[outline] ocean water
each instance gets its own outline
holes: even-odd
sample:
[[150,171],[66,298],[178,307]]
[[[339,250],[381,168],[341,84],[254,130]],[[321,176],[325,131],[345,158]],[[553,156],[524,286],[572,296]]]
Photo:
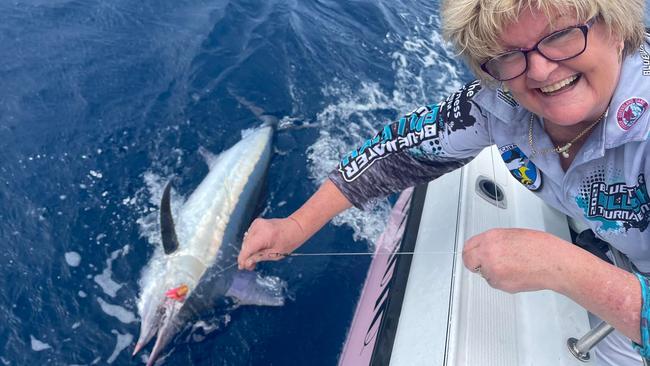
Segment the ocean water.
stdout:
[[[3,249],[0,255],[0,362],[4,365],[46,365],[140,364],[147,355],[129,358],[140,326],[136,307],[140,275],[159,240],[155,220],[163,182],[174,176],[178,197],[187,197],[208,171],[199,150],[220,153],[240,139],[242,131],[260,123],[236,98],[245,98],[282,121],[260,211],[265,217],[285,216],[300,206],[336,164],[339,158],[383,124],[423,103],[440,100],[472,77],[440,38],[437,1],[366,0],[348,1],[320,0],[206,0],[108,1],[86,0],[17,0],[0,2],[0,239]],[[164,361],[171,365],[334,365],[341,350],[370,258],[354,256],[294,258],[258,266],[261,273],[280,277],[288,283],[289,301],[281,308],[242,307],[230,312],[196,320],[168,347]],[[349,211],[322,230],[302,250],[308,252],[368,251],[381,231],[389,205],[385,201],[369,212]]]

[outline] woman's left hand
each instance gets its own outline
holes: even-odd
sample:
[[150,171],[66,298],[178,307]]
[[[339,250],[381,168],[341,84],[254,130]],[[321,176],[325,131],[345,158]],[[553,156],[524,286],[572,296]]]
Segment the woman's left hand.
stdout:
[[463,258],[465,266],[471,271],[478,273],[483,276],[492,287],[511,293],[549,289],[556,289],[563,269],[563,252],[570,247],[570,243],[565,242],[559,238],[544,232],[526,229],[493,229],[468,239],[463,250]]

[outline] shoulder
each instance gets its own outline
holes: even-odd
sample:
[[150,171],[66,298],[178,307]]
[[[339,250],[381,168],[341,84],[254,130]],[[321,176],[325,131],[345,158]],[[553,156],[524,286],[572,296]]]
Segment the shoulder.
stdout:
[[608,120],[613,123],[608,123],[607,136],[608,148],[632,141],[646,141],[650,130],[650,46],[644,43],[637,52],[625,58],[621,70],[619,82],[611,101]]

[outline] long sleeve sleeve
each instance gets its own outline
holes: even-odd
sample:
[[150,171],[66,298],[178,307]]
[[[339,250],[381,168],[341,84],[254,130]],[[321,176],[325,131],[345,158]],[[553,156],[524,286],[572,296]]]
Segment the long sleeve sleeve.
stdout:
[[406,115],[394,123],[385,126],[373,137],[367,140],[358,148],[345,155],[337,167],[328,176],[354,206],[362,208],[373,200],[421,183],[428,182],[469,162],[485,147],[491,144],[489,132],[488,117],[472,99],[483,89],[478,80],[468,84],[439,104],[422,107]]

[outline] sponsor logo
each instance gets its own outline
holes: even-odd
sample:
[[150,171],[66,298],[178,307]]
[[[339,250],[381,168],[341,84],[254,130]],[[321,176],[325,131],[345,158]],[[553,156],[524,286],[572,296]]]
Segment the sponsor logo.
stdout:
[[650,199],[649,199],[644,175],[640,174],[638,178],[638,184],[633,186],[628,186],[623,183],[608,185],[603,182],[596,182],[591,185],[588,209],[587,214],[587,218],[602,218],[609,221],[619,221],[623,222],[623,227],[627,230],[631,228],[638,228],[642,233],[648,226],[648,221],[650,217]]
[[506,92],[501,89],[497,89],[497,97],[502,101],[509,105],[513,108],[515,108],[519,105],[510,92]]
[[642,75],[646,76],[650,76],[650,56],[643,45],[641,45],[640,50],[640,54],[643,61]]
[[345,181],[352,182],[377,161],[382,159],[393,153],[399,152],[419,145],[423,142],[438,136],[437,118],[439,109],[438,105],[419,109],[412,113],[400,119],[398,123],[387,125],[375,136],[367,141],[359,148],[354,150],[345,156],[339,164],[339,169]]
[[648,102],[642,98],[635,97],[627,100],[621,104],[618,110],[617,115],[617,120],[619,127],[625,131],[628,131],[638,120],[643,114],[646,110],[648,106]]
[[445,102],[441,104],[440,109],[441,115],[444,119],[448,134],[460,130],[465,130],[476,123],[476,118],[471,113],[472,106],[475,106],[480,109],[472,100],[472,99],[482,88],[478,79],[464,86],[464,87],[457,92],[449,96]]
[[513,144],[503,146],[499,147],[499,151],[508,169],[511,173],[519,182],[532,191],[536,191],[540,189],[542,185],[542,177],[541,173],[534,163],[529,160],[517,145]]

